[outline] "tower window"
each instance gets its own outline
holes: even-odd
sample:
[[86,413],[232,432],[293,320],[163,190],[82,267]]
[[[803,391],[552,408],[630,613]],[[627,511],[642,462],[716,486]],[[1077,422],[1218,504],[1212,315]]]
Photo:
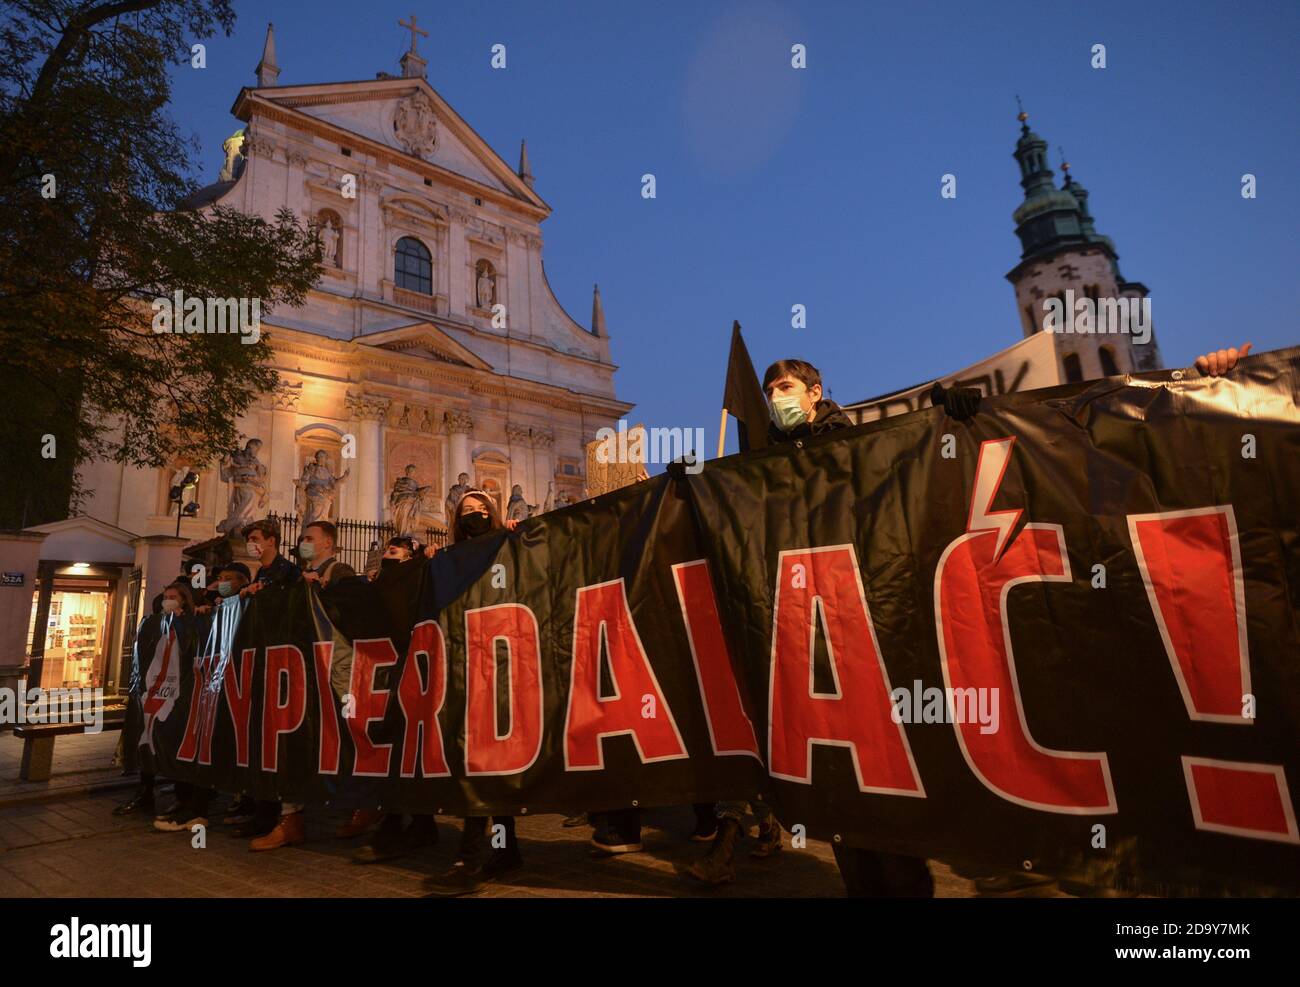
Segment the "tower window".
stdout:
[[432,294],[432,268],[430,252],[424,244],[412,237],[402,237],[397,244],[395,254],[395,275],[394,280],[397,287],[427,295]]
[[1104,346],[1099,348],[1098,354],[1104,376],[1115,376],[1120,374],[1121,372],[1117,365],[1112,348],[1108,346]]

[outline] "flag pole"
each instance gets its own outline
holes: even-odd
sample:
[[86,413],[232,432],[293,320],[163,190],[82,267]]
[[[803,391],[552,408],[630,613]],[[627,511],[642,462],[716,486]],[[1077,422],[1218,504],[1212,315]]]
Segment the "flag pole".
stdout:
[[721,416],[717,452],[717,458],[722,458],[724,451],[726,433],[727,417],[727,409],[724,407],[721,412]]

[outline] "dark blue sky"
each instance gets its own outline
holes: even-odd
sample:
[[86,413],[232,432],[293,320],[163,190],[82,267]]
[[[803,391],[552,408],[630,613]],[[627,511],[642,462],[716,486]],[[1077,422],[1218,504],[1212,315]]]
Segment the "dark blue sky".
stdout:
[[[542,227],[550,285],[574,317],[589,326],[592,282],[600,282],[622,397],[639,404],[633,421],[704,429],[714,447],[731,320],[740,319],[758,372],[774,358],[800,355],[820,366],[836,401],[859,399],[956,370],[1022,338],[1011,285],[1003,278],[1020,256],[1010,216],[1022,197],[1012,151],[1018,133],[1014,95],[1020,93],[1034,129],[1049,141],[1059,184],[1059,144],[1090,195],[1097,228],[1114,239],[1125,277],[1148,284],[1164,362],[1184,365],[1206,348],[1252,340],[1260,350],[1299,343],[1300,4],[1293,1],[1227,2],[730,2],[433,4],[317,1],[240,3],[235,34],[209,41],[206,70],[177,69],[173,114],[203,145],[203,182],[215,180],[222,141],[239,126],[228,113],[240,86],[252,83],[267,20],[275,22],[281,85],[373,78],[378,70],[394,72],[410,36],[395,23],[413,10],[432,36],[420,40],[431,83],[512,165],[526,136],[537,190],[555,210]],[[957,200],[940,199],[940,176],[957,175]],[[507,44],[508,68],[490,69],[490,47]],[[807,45],[807,69],[790,68],[790,46]],[[1258,199],[1240,197],[1241,174],[1258,178]],[[808,308],[807,329],[789,327],[795,302]],[[1107,68],[1089,67],[1094,43],[1107,45]],[[656,175],[658,198],[642,200],[640,178]]]

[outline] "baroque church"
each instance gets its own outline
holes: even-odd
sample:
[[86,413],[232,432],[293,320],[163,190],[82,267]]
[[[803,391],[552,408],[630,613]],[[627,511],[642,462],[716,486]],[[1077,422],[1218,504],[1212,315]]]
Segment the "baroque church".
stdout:
[[[180,535],[198,541],[234,527],[235,517],[299,514],[380,524],[394,521],[392,490],[413,465],[411,489],[425,489],[415,510],[405,503],[407,531],[444,528],[446,494],[461,474],[493,495],[504,513],[514,486],[536,511],[584,497],[585,443],[633,407],[615,397],[613,365],[598,288],[594,293],[591,326],[580,325],[557,301],[545,277],[540,226],[551,210],[535,189],[524,144],[517,169],[510,167],[428,83],[413,24],[412,41],[397,77],[383,72],[370,81],[282,85],[272,26],[268,28],[254,86],[241,90],[231,111],[246,127],[225,143],[226,163],[219,180],[190,198],[188,208],[230,207],[269,218],[286,206],[321,229],[324,269],[302,308],[283,308],[264,318],[282,385],[238,422],[244,440],[225,462],[200,468],[198,486],[184,495],[199,505],[181,520]],[[129,532],[174,534],[177,511],[168,492],[192,464],[148,471],[101,463],[87,469],[86,483],[95,493],[82,512]],[[253,479],[243,492],[227,481]]]

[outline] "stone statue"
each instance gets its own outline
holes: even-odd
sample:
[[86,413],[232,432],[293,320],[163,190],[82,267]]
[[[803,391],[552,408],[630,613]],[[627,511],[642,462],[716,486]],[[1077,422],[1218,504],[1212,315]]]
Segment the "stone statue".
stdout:
[[515,484],[512,488],[511,495],[507,505],[506,520],[522,521],[530,517],[532,512],[523,495],[521,485]]
[[266,482],[268,469],[257,456],[263,442],[259,439],[253,438],[248,440],[243,450],[234,450],[223,457],[220,466],[220,478],[231,485],[226,518],[217,524],[217,532],[223,534],[235,534],[252,521],[254,508],[265,508],[268,497]]
[[338,254],[340,235],[330,219],[326,219],[320,230],[322,242],[323,261],[330,266],[337,267],[341,266]]
[[235,161],[243,158],[242,149],[246,139],[247,129],[246,128],[237,132],[223,142],[222,148],[225,155],[225,162],[219,174],[219,182],[234,181],[242,171],[242,161]]
[[462,496],[471,489],[469,482],[469,475],[463,472],[458,475],[457,483],[450,487],[445,502],[446,519],[449,526],[453,523],[456,509]]
[[476,287],[477,291],[477,304],[480,309],[490,309],[494,301],[495,284],[494,279],[488,267],[484,266],[479,268]]
[[544,513],[553,510],[555,505],[554,498],[554,483],[552,481],[548,483],[547,491],[542,510]]
[[390,506],[393,512],[393,522],[397,535],[414,535],[417,530],[417,523],[425,508],[424,499],[425,493],[433,488],[429,486],[419,486],[415,479],[416,465],[405,466],[404,475],[395,480],[390,496]]
[[327,461],[327,453],[319,449],[312,460],[306,462],[300,479],[295,481],[297,507],[300,517],[300,532],[316,520],[327,520],[331,518],[337,485],[347,479],[350,469],[337,476],[332,471]]

